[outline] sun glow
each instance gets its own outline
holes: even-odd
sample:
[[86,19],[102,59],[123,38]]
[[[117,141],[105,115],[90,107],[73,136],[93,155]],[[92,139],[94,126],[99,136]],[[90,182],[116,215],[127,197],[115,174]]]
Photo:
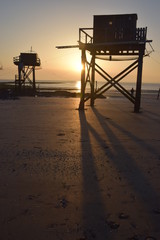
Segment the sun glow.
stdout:
[[76,72],[81,72],[83,68],[83,64],[82,66],[81,62],[76,62],[74,68]]
[[81,81],[77,81],[76,86],[77,90],[80,90],[81,88]]

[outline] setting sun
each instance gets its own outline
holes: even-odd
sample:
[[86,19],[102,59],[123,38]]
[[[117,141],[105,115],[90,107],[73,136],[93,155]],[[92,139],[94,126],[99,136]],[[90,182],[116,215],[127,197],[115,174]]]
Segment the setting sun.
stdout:
[[82,71],[83,67],[82,63],[81,62],[81,56],[80,52],[75,53],[77,54],[72,55],[72,59],[68,62],[70,62],[70,67],[73,69],[71,70],[77,73],[80,73]]
[[81,88],[81,81],[77,81],[76,86],[76,87],[79,91]]
[[76,62],[74,67],[75,71],[80,72],[82,71],[83,67],[84,66],[80,63],[82,62]]

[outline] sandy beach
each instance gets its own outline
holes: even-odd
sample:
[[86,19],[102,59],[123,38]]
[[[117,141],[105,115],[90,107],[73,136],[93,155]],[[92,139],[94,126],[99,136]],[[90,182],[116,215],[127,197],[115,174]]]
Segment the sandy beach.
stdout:
[[160,239],[160,100],[157,100],[155,95],[143,95],[141,113],[137,114],[133,113],[133,105],[127,100],[120,96],[103,99],[97,99],[92,109],[87,102],[84,111],[78,111],[79,98],[44,97],[22,97],[16,100],[0,100],[0,234],[0,240],[79,240],[156,240]]

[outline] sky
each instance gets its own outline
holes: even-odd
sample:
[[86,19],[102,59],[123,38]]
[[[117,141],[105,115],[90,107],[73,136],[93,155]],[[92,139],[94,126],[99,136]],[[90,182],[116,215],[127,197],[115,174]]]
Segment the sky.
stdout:
[[[31,48],[36,52],[41,60],[41,69],[36,71],[36,80],[80,80],[80,73],[81,51],[78,49],[66,49],[60,50],[56,49],[56,46],[71,45],[76,45],[79,37],[79,28],[93,27],[93,16],[96,15],[122,14],[137,13],[138,15],[137,27],[148,27],[147,39],[153,40],[152,46],[154,51],[149,57],[144,57],[143,74],[143,82],[160,82],[160,24],[160,0],[114,0],[110,1],[106,0],[42,0],[1,0],[0,5],[0,66],[3,66],[3,70],[0,70],[0,79],[13,79],[17,73],[17,68],[13,63],[13,57],[19,56],[21,52],[29,52]],[[117,74],[125,64],[128,65],[128,62],[122,63],[124,64],[105,61],[105,68],[113,76]],[[134,81],[132,75],[125,81]],[[151,50],[150,46],[147,43],[147,51]]]

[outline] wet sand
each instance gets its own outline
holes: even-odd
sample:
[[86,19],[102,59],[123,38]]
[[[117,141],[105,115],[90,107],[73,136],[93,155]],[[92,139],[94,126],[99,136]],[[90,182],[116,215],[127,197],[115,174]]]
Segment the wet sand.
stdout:
[[23,97],[18,100],[0,100],[0,223],[0,240],[42,240],[46,239],[65,240],[90,240],[94,239],[103,240],[143,240],[160,239],[160,100],[156,100],[156,96],[145,95],[142,99],[142,112],[138,114],[133,113],[133,105],[122,97],[103,99],[96,100],[94,109],[87,104],[85,112],[77,110],[80,99],[74,98],[59,98]]

